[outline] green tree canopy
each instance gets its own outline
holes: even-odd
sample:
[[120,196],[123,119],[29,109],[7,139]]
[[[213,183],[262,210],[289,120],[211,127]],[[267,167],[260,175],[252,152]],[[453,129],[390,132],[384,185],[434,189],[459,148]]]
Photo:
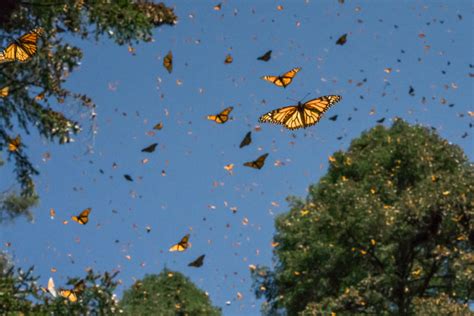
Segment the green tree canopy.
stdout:
[[467,304],[472,300],[474,287],[474,257],[473,253],[474,233],[474,169],[460,148],[437,136],[435,132],[419,126],[411,126],[399,119],[389,129],[379,125],[353,141],[346,152],[337,152],[330,159],[329,172],[316,184],[311,186],[306,200],[290,198],[291,211],[276,218],[276,233],[274,239],[279,245],[274,249],[275,268],[260,267],[253,272],[256,295],[267,299],[262,309],[269,314],[278,314],[280,310],[290,315],[319,315],[324,312],[360,314],[389,314],[406,315],[415,313],[442,314],[446,311],[468,312]]
[[[47,284],[41,285],[37,284],[38,277],[34,275],[33,267],[25,271],[19,268],[17,269],[8,262],[8,258],[3,253],[0,257],[0,291],[0,310],[3,315],[110,315],[118,312],[118,302],[113,293],[119,283],[114,280],[118,273],[110,274],[106,272],[103,274],[97,274],[90,269],[84,279],[74,278],[70,278],[64,289],[73,289],[75,284],[82,280],[84,283],[84,288],[79,292],[77,292],[77,302],[71,302],[66,298],[59,295],[55,297],[41,288],[46,288]],[[55,289],[59,292],[59,288]]]
[[171,8],[145,0],[100,1],[78,0],[44,1],[39,0],[21,1],[8,0],[3,2],[0,12],[0,45],[6,47],[22,35],[40,27],[45,31],[38,42],[38,50],[35,56],[23,63],[15,61],[0,63],[0,89],[8,87],[8,95],[0,98],[0,153],[4,154],[8,160],[14,162],[16,177],[22,188],[21,196],[33,196],[35,192],[32,177],[38,173],[29,159],[26,150],[27,146],[22,142],[17,151],[8,151],[8,144],[22,132],[29,134],[31,129],[35,130],[44,138],[51,141],[57,140],[60,144],[69,142],[74,134],[78,133],[81,129],[79,122],[80,118],[71,118],[78,108],[92,120],[95,116],[93,101],[85,94],[68,90],[64,85],[69,74],[79,66],[82,56],[82,50],[69,42],[74,36],[84,39],[97,39],[105,35],[120,45],[152,40],[151,32],[153,28],[166,24],[173,25],[177,19]]
[[186,277],[180,273],[165,269],[158,275],[146,275],[142,280],[138,281],[129,289],[125,291],[121,303],[121,308],[125,315],[205,315],[220,315],[221,312],[219,308],[212,306],[209,298],[203,291],[198,288]]

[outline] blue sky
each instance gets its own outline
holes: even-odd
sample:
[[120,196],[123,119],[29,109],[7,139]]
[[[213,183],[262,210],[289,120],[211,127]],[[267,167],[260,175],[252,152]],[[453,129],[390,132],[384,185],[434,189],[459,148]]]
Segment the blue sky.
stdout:
[[[472,162],[474,154],[472,119],[467,112],[474,110],[472,104],[472,6],[471,2],[351,1],[341,4],[335,1],[224,1],[220,11],[213,10],[214,1],[165,2],[174,8],[180,20],[176,26],[156,29],[153,43],[137,45],[135,56],[105,39],[97,43],[72,40],[85,51],[81,67],[71,75],[67,85],[72,90],[89,94],[97,104],[97,117],[93,125],[88,119],[91,114],[74,103],[59,106],[64,113],[81,122],[83,130],[74,143],[61,146],[49,143],[35,134],[23,136],[30,157],[41,173],[36,180],[41,203],[34,211],[36,220],[31,224],[22,219],[1,228],[2,249],[10,254],[18,266],[27,267],[34,265],[44,284],[51,275],[58,285],[63,285],[68,276],[84,276],[87,266],[99,271],[120,269],[121,292],[147,273],[159,273],[164,266],[183,272],[209,294],[214,304],[222,307],[225,315],[258,315],[260,306],[251,290],[248,264],[272,265],[272,240],[275,216],[288,210],[285,198],[290,195],[306,197],[307,187],[326,173],[328,157],[338,150],[347,150],[351,140],[377,124],[376,120],[386,117],[384,125],[389,126],[394,117],[436,128],[441,136],[462,147]],[[307,99],[336,93],[343,97],[316,126],[292,132],[273,125],[257,123],[259,115],[278,107],[292,104],[309,93]],[[296,66],[302,67],[292,84],[284,90],[259,79],[264,75],[280,74]],[[205,119],[207,115],[216,113],[233,105],[232,119],[221,126]],[[192,247],[183,253],[168,253],[168,247],[190,232]],[[0,169],[0,189],[6,189],[14,183],[11,165]],[[263,170],[254,170],[241,165],[267,152],[269,156]],[[69,218],[88,207],[92,208],[89,225],[80,226]],[[162,59],[170,49],[174,56],[174,70],[170,75],[162,66]],[[206,253],[205,265],[199,269],[188,268],[187,263]],[[239,149],[240,141],[250,129],[254,140],[250,146]],[[156,142],[159,146],[153,154],[141,153],[141,148]],[[273,58],[267,63],[255,59],[271,48]],[[164,128],[153,135],[148,134],[157,122],[163,122]],[[334,45],[343,33],[349,33],[345,46]],[[224,165],[235,164],[233,175],[224,170]],[[233,64],[223,64],[227,54],[233,55]],[[53,221],[48,214],[51,207],[58,213]],[[130,174],[135,182],[125,181],[123,174]],[[415,90],[414,97],[407,94],[411,85]],[[335,123],[326,118],[338,114]],[[46,152],[52,157],[48,160],[42,159]],[[237,291],[244,296],[237,300]]]

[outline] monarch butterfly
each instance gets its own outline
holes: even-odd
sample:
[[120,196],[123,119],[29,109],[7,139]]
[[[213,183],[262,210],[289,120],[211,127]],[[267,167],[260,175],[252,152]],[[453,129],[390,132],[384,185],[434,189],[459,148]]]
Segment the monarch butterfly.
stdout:
[[221,113],[214,115],[208,115],[207,118],[208,120],[212,120],[219,124],[223,124],[223,123],[227,122],[230,113],[233,109],[233,106],[225,108]]
[[188,266],[193,267],[194,267],[198,268],[202,266],[204,262],[205,255],[204,254],[200,256],[193,261],[188,264]]
[[163,123],[161,122],[157,123],[153,128],[155,130],[161,130],[163,127]]
[[18,136],[14,139],[10,139],[8,146],[8,150],[11,152],[16,152],[21,145],[21,139],[20,135],[16,135]]
[[259,119],[260,122],[267,122],[284,125],[288,129],[293,130],[314,125],[319,121],[323,113],[329,109],[334,104],[341,100],[341,96],[335,95],[329,95],[310,100],[304,103],[298,102],[298,104],[284,107],[276,109],[263,115]]
[[233,61],[233,57],[229,54],[228,54],[225,59],[224,62],[226,64],[231,64]]
[[173,69],[173,56],[171,51],[169,51],[167,55],[164,57],[163,61],[163,65],[167,70],[170,73],[170,75]]
[[71,302],[73,303],[77,301],[79,295],[83,292],[85,288],[85,284],[84,280],[80,280],[79,282],[75,284],[73,289],[59,290],[59,295],[67,299]]
[[0,62],[14,61],[16,60],[22,62],[24,62],[31,58],[37,51],[37,40],[44,32],[43,28],[37,28],[27,33],[26,33],[9,45],[7,47],[3,52],[0,52]]
[[264,166],[265,162],[266,159],[269,154],[267,152],[259,157],[254,161],[244,163],[243,165],[249,167],[257,169],[261,169]]
[[8,96],[9,92],[9,87],[7,86],[0,88],[0,98],[4,98],[4,97]]
[[82,225],[84,225],[88,223],[89,219],[89,215],[91,211],[91,208],[88,208],[84,210],[77,216],[72,216],[71,219]]
[[252,140],[251,137],[251,131],[249,131],[245,136],[243,140],[241,142],[239,146],[239,148],[241,148],[250,144]]
[[156,143],[154,143],[142,149],[141,152],[145,152],[150,153],[154,152],[158,144]]
[[347,34],[348,33],[344,34],[338,38],[337,42],[336,40],[336,45],[341,45],[341,46],[345,44],[347,40]]
[[54,282],[52,277],[50,277],[48,281],[48,283],[47,288],[41,287],[41,290],[46,293],[48,293],[54,297],[57,297],[57,293],[56,291]]
[[292,81],[295,76],[301,69],[300,67],[297,67],[279,76],[265,76],[261,77],[262,79],[270,82],[276,85],[277,86],[286,88]]
[[128,181],[133,182],[133,178],[128,174],[124,174],[124,178]]
[[189,246],[190,245],[189,240],[190,235],[188,234],[186,234],[178,243],[170,247],[169,250],[171,252],[177,251],[180,252],[185,251]]
[[271,59],[272,50],[267,51],[264,55],[263,55],[257,58],[257,60],[261,60],[267,62]]

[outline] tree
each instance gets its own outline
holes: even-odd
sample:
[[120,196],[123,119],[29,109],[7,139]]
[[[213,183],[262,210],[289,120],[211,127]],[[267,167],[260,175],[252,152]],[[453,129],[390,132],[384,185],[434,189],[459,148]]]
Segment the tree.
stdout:
[[[58,140],[61,145],[72,141],[72,136],[81,130],[79,123],[67,117],[74,111],[73,107],[80,107],[89,113],[90,120],[95,117],[95,106],[92,100],[85,94],[70,91],[63,86],[68,76],[81,62],[82,50],[68,42],[64,35],[68,34],[85,39],[93,38],[97,41],[101,36],[106,35],[120,45],[152,41],[151,32],[153,28],[166,24],[173,25],[177,19],[171,8],[145,0],[98,1],[80,0],[45,1],[38,0],[22,1],[8,0],[3,3],[0,12],[0,43],[6,46],[24,34],[40,27],[45,30],[39,42],[37,54],[24,63],[16,62],[5,62],[1,64],[0,81],[0,89],[8,87],[8,95],[0,98],[0,151],[4,151],[8,159],[14,161],[17,180],[21,186],[21,197],[35,196],[34,183],[32,177],[38,173],[28,158],[25,144],[21,143],[17,150],[8,150],[8,145],[23,131],[29,135],[31,129],[35,129],[41,136],[50,141]],[[23,213],[27,213],[29,209],[25,209]]]
[[137,282],[129,289],[125,291],[121,303],[121,307],[125,315],[148,315],[157,314],[165,316],[168,315],[220,315],[221,312],[219,308],[212,306],[208,296],[201,290],[196,287],[190,280],[180,273],[165,269],[158,275],[146,275],[143,280]]
[[[3,254],[0,258],[0,266],[2,269],[0,272],[0,309],[3,315],[28,315],[32,314],[51,315],[108,315],[113,314],[118,311],[118,302],[113,293],[119,282],[114,280],[118,272],[110,274],[106,272],[103,274],[94,273],[91,268],[82,280],[84,283],[84,287],[77,295],[78,301],[72,302],[66,298],[59,295],[55,297],[41,289],[37,284],[38,277],[34,275],[34,270],[30,267],[26,272],[19,268],[16,269]],[[76,278],[70,278],[66,287],[71,289],[80,279]]]
[[474,257],[473,253],[474,235],[474,168],[460,148],[437,136],[435,132],[419,126],[411,126],[398,119],[391,128],[377,126],[352,142],[347,152],[337,152],[331,158],[328,172],[317,184],[310,186],[307,199],[289,198],[291,211],[276,218],[276,227],[274,256],[277,262],[275,268],[259,267],[252,272],[257,297],[265,297],[267,301],[262,308],[268,314],[277,314],[283,310],[289,315],[318,315],[329,312],[359,314],[386,314],[407,315],[416,313],[441,314],[445,311],[467,311],[474,289]]

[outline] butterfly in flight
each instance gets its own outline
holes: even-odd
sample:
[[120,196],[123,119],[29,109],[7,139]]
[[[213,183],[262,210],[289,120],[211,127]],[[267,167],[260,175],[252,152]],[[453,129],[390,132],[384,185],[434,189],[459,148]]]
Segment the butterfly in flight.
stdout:
[[158,144],[156,143],[154,143],[142,149],[141,152],[152,153],[154,152]]
[[50,277],[48,281],[48,283],[47,288],[41,287],[41,290],[46,293],[49,293],[51,296],[56,297],[57,297],[57,293],[55,287],[54,281],[52,277]]
[[241,142],[239,146],[239,148],[241,148],[250,144],[252,140],[251,137],[251,131],[249,131],[245,136],[243,140]]
[[153,128],[155,130],[161,130],[163,128],[163,124],[164,123],[160,122],[156,124],[155,125]]
[[205,255],[204,254],[200,256],[193,261],[188,264],[188,266],[193,267],[194,267],[198,268],[202,266],[204,262]]
[[8,96],[9,92],[9,87],[7,86],[0,88],[0,98],[3,98]]
[[226,64],[231,64],[233,61],[233,57],[229,54],[228,54],[225,59],[224,62]]
[[247,162],[243,164],[245,166],[257,169],[261,169],[264,166],[265,162],[266,159],[269,154],[267,152],[259,157],[254,161]]
[[344,34],[338,38],[337,42],[336,40],[336,45],[341,45],[341,46],[345,44],[347,40],[347,34],[348,33]]
[[78,299],[78,295],[82,294],[82,293],[85,289],[85,284],[84,280],[81,280],[75,284],[73,289],[59,290],[59,295],[67,299],[72,303],[76,302]]
[[71,219],[82,225],[84,225],[88,223],[89,219],[89,215],[91,211],[91,208],[86,208],[88,209],[83,210],[79,215],[70,217],[73,218]]
[[9,143],[8,144],[8,149],[10,152],[14,152],[18,151],[18,150],[21,145],[21,137],[19,135],[14,139],[10,139]]
[[124,174],[124,178],[128,181],[133,182],[133,178],[128,174]]
[[189,240],[190,234],[186,234],[178,243],[174,245],[169,248],[169,252],[174,252],[176,251],[181,252],[186,250],[190,245]]
[[268,81],[276,85],[277,86],[285,88],[291,83],[293,79],[296,75],[301,69],[300,67],[297,67],[279,76],[264,76],[260,78],[267,81]]
[[28,60],[37,53],[37,40],[45,31],[41,28],[37,28],[23,35],[5,48],[0,54],[0,63],[4,62],[13,61],[18,60],[16,61],[24,62]]
[[272,50],[267,51],[264,55],[263,55],[257,58],[257,60],[259,60],[267,62],[271,59]]
[[233,106],[225,108],[221,113],[214,115],[208,115],[207,118],[208,120],[212,120],[219,124],[222,124],[228,121],[230,112],[233,110]]
[[298,105],[292,105],[276,109],[261,116],[258,120],[263,123],[267,122],[275,124],[280,124],[288,129],[292,130],[309,127],[317,123],[325,112],[333,105],[341,100],[341,96],[335,95],[331,95],[327,96],[322,96],[318,98],[310,100],[304,103],[298,102]]
[[169,51],[167,55],[164,57],[163,61],[163,65],[170,74],[172,74],[171,73],[173,69],[173,56],[171,51]]

